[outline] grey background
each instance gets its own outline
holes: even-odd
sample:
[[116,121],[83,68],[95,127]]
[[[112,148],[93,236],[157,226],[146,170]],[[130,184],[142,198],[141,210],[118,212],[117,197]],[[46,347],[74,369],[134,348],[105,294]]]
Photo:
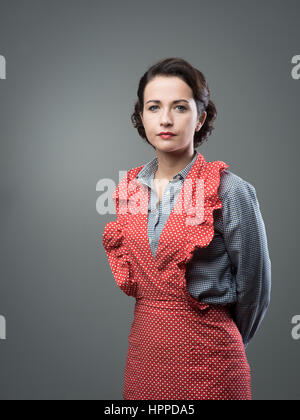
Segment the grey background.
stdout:
[[299,2],[295,1],[134,1],[30,0],[24,1],[0,0],[0,53],[7,59],[7,80],[0,80],[0,198],[0,245],[0,312],[7,320],[7,339],[0,342],[0,399],[122,399],[123,373],[135,300],[121,292],[114,281],[101,242],[104,225],[116,215],[100,215],[96,210],[96,201],[101,193],[96,191],[96,183],[103,178],[111,178],[117,183],[120,170],[127,170],[153,159],[155,151],[140,138],[130,122],[138,81],[148,66],[160,58],[175,56],[187,59],[205,74],[218,110],[216,127],[208,142],[198,149],[209,160],[222,160],[230,165],[230,170],[251,183],[256,189],[267,231],[272,267],[272,299],[265,320],[245,352],[252,369],[253,399],[300,399],[300,341],[291,338],[291,317],[300,313],[300,286],[298,270],[299,146],[299,98],[300,82],[291,78],[291,58],[299,53]]

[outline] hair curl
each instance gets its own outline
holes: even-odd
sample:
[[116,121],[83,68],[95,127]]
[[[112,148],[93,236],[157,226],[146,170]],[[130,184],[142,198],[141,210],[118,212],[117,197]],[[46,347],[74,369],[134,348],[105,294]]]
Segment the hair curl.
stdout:
[[210,91],[205,77],[202,72],[194,67],[184,59],[175,57],[176,58],[171,57],[169,58],[161,59],[149,68],[140,79],[137,94],[138,99],[134,107],[134,111],[131,116],[131,120],[134,127],[137,128],[139,135],[148,143],[153,147],[151,143],[148,141],[140,115],[143,111],[144,97],[144,91],[147,84],[149,82],[157,76],[177,76],[187,83],[193,91],[193,96],[197,106],[198,118],[205,110],[207,114],[205,121],[200,130],[195,132],[194,137],[194,148],[196,148],[206,141],[208,137],[214,129],[214,122],[217,115],[217,111],[215,105],[210,98]]

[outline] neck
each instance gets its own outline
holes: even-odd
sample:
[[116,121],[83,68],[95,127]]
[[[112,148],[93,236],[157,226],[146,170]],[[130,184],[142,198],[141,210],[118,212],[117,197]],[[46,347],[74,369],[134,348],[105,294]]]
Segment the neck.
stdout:
[[195,150],[190,148],[182,153],[182,151],[168,152],[163,152],[159,150],[156,151],[157,155],[158,163],[158,168],[155,173],[155,178],[163,179],[162,178],[170,180],[180,171],[186,167],[192,160],[194,156]]

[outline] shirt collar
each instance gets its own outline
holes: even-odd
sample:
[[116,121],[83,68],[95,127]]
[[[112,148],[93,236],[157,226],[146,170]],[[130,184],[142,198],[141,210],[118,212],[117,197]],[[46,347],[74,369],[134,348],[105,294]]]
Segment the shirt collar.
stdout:
[[[158,158],[156,157],[153,159],[145,164],[141,171],[138,174],[136,178],[141,182],[151,187],[151,182],[158,167]],[[184,181],[186,178],[198,155],[198,151],[196,149],[194,152],[194,156],[191,162],[187,164],[185,168],[184,168],[176,174],[173,178],[174,180],[180,179]]]

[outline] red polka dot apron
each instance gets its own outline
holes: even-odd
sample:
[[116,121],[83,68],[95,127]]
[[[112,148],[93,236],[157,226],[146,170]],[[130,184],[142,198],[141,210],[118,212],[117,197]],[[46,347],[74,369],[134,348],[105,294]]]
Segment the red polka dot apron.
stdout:
[[147,230],[149,195],[149,188],[135,178],[143,166],[131,169],[118,185],[113,195],[117,213],[117,220],[107,223],[104,230],[102,240],[115,280],[122,291],[136,299],[133,320],[128,338],[129,345],[124,374],[123,399],[128,400],[176,399],[181,400],[251,400],[251,376],[241,335],[230,314],[228,305],[208,304],[197,300],[188,293],[185,276],[186,264],[191,260],[194,250],[198,247],[207,247],[214,235],[213,210],[222,207],[222,203],[217,192],[220,181],[220,172],[228,167],[226,163],[219,161],[209,162],[199,153],[197,158],[187,176],[161,234],[155,256],[153,256],[148,239]]

